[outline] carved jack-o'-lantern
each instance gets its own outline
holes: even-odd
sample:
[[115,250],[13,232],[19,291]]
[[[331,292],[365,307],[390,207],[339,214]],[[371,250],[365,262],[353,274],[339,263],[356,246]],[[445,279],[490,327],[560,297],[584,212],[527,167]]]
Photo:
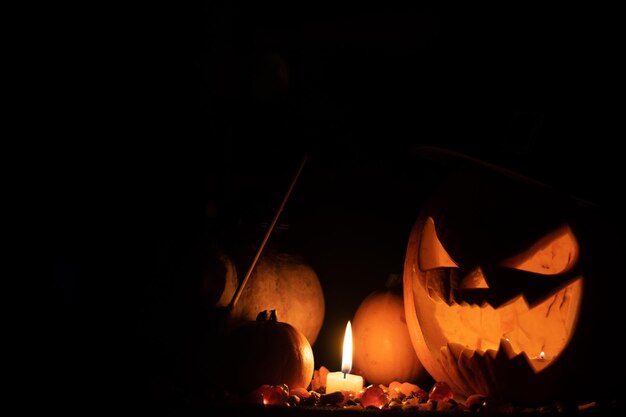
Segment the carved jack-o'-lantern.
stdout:
[[606,280],[599,265],[612,261],[608,259],[593,263],[591,257],[598,254],[595,229],[585,219],[590,213],[574,199],[563,196],[550,188],[510,173],[477,164],[465,164],[437,189],[422,209],[410,235],[405,261],[404,290],[407,323],[414,347],[422,364],[437,381],[446,381],[460,395],[482,394],[517,403],[538,404],[557,399],[595,400],[610,383],[600,377],[603,367],[598,359],[617,350],[606,333],[606,307],[611,302],[601,290]]

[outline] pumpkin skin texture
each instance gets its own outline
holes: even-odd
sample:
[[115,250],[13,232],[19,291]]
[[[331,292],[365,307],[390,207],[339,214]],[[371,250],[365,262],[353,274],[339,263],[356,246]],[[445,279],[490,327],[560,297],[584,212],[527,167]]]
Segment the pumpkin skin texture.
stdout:
[[286,384],[290,389],[297,388],[307,388],[312,378],[314,370],[314,358],[312,349],[306,337],[294,327],[288,323],[276,321],[276,311],[269,312],[265,311],[258,314],[257,320],[248,322],[235,329],[228,335],[227,348],[227,360],[224,364],[224,376],[228,389],[238,394],[247,394],[265,384],[270,385],[279,385]]
[[361,372],[369,384],[382,384],[388,386],[392,381],[407,382],[415,382],[426,374],[412,346],[406,323],[401,282],[399,286],[391,286],[371,292],[359,305],[352,322],[354,346],[353,367]]
[[[268,251],[260,257],[234,308],[229,314],[229,327],[234,328],[243,322],[255,320],[259,311],[270,310],[276,310],[282,322],[288,323],[295,327],[305,335],[312,346],[315,342],[323,323],[325,312],[325,300],[321,284],[315,270],[299,256],[277,252]],[[242,280],[246,271],[237,270],[232,260],[227,257],[223,259],[226,264],[224,270],[228,272],[221,279],[228,283],[234,279],[238,282]],[[224,285],[225,291],[229,289],[229,300],[235,292],[232,285]]]
[[598,214],[594,209],[551,188],[505,171],[470,163],[463,165],[435,190],[421,210],[409,237],[404,268],[404,297],[407,323],[412,343],[422,364],[436,381],[446,381],[457,395],[480,394],[521,405],[540,405],[550,401],[593,401],[616,394],[616,388],[602,374],[603,367],[612,368],[611,364],[603,359],[621,356],[616,345],[607,339],[612,332],[607,324],[616,313],[616,299],[608,292],[606,262],[611,262],[612,258],[598,260],[599,247],[609,242],[598,221]]

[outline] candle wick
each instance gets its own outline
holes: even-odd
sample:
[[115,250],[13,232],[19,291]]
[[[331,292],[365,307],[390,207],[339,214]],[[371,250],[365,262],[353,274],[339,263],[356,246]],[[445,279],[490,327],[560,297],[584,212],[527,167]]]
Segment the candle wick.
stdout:
[[346,379],[347,373],[347,371],[344,371],[343,374],[344,379]]

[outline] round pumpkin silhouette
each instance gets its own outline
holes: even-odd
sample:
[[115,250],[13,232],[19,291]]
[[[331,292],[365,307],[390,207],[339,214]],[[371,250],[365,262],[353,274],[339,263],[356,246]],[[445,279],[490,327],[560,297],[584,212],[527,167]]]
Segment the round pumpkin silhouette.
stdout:
[[433,192],[422,208],[411,232],[407,248],[404,273],[404,297],[407,323],[412,343],[423,366],[438,381],[445,381],[460,395],[480,394],[520,404],[541,404],[555,400],[591,401],[616,395],[616,387],[603,376],[603,369],[611,369],[612,358],[619,358],[618,343],[610,340],[618,312],[615,292],[610,284],[616,274],[606,265],[616,261],[609,252],[618,253],[610,239],[610,229],[600,223],[605,220],[598,208],[564,194],[550,187],[505,170],[469,160],[457,164],[448,177]]

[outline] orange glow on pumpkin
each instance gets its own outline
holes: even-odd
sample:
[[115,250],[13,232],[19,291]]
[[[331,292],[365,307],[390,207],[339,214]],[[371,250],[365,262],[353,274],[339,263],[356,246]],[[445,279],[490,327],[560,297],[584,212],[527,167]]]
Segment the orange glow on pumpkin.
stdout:
[[529,249],[502,262],[502,265],[521,270],[541,274],[551,275],[565,272],[573,266],[578,258],[579,250],[577,242],[570,227],[566,225],[549,234],[530,247]]
[[[582,277],[576,276],[531,306],[522,293],[501,305],[495,307],[485,302],[479,305],[455,301],[453,289],[486,291],[490,288],[489,282],[479,265],[463,276],[457,276],[459,268],[438,238],[434,218],[428,217],[417,224],[411,235],[405,268],[405,303],[409,304],[407,308],[407,321],[414,346],[422,363],[435,379],[449,381],[455,392],[468,395],[476,393],[488,394],[494,390],[488,377],[483,378],[479,375],[490,375],[496,362],[507,362],[505,366],[512,375],[543,372],[563,350],[570,340],[577,321],[582,293]],[[578,243],[569,226],[563,226],[545,236],[520,254],[504,260],[500,266],[546,276],[567,272],[578,259]],[[446,279],[457,283],[447,284]]]
[[420,362],[412,346],[406,323],[404,304],[402,293],[402,283],[399,277],[392,274],[388,279],[385,288],[374,291],[363,300],[356,311],[353,322],[354,339],[356,348],[354,352],[354,360],[355,368],[363,373],[367,383],[389,385],[392,381],[414,382],[421,378],[426,376],[426,372]]

